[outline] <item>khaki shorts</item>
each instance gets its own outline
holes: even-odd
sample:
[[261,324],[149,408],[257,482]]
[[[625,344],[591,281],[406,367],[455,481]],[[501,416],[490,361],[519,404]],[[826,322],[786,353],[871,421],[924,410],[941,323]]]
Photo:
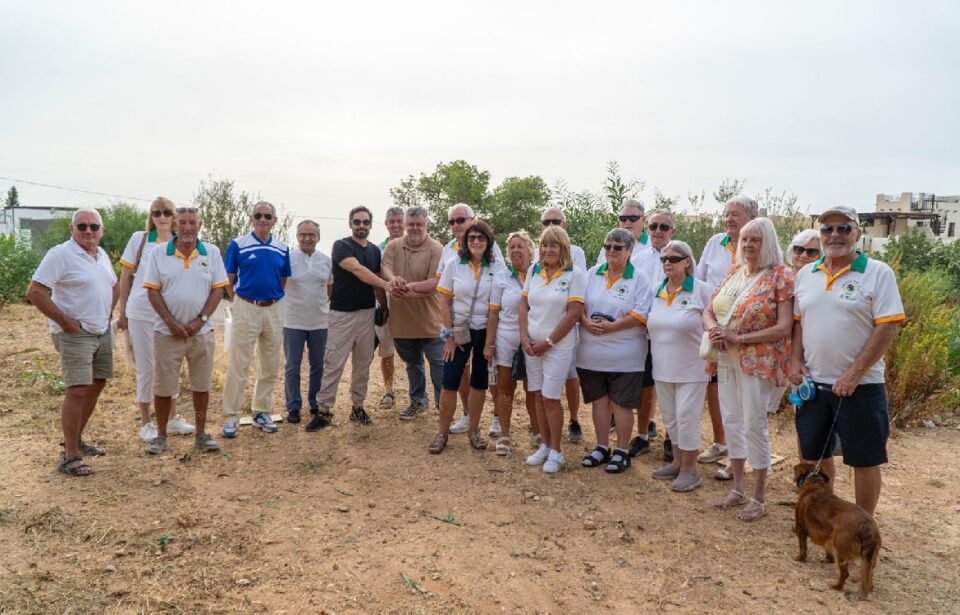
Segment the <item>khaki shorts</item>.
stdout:
[[179,392],[180,372],[182,363],[185,358],[189,369],[190,388],[194,392],[209,392],[212,386],[212,380],[215,346],[215,337],[213,331],[185,338],[178,338],[158,332],[154,336],[155,365],[154,388],[154,395],[160,397],[173,397]]
[[389,322],[383,326],[375,326],[375,334],[379,342],[378,353],[381,358],[386,358],[394,356],[395,349],[392,336],[389,329]]
[[111,332],[109,330],[103,334],[98,335],[82,331],[76,334],[70,334],[62,332],[53,334],[52,337],[54,346],[61,356],[62,375],[64,383],[67,387],[76,386],[86,386],[92,384],[95,379],[107,379],[113,376],[112,360],[113,361]]

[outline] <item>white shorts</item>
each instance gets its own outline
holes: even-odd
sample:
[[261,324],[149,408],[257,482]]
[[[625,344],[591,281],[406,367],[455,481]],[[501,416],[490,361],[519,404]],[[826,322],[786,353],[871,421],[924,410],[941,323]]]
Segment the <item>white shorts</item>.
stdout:
[[513,331],[503,332],[498,328],[495,344],[496,362],[497,366],[511,367],[514,354],[520,348],[519,331]]
[[375,326],[375,333],[378,340],[379,340],[378,353],[381,358],[388,358],[394,355],[395,349],[392,335],[390,334],[388,321],[388,324],[383,326]]
[[543,397],[554,400],[559,400],[569,373],[571,365],[576,353],[575,336],[570,343],[564,343],[565,341],[550,349],[543,355],[537,357],[526,355],[527,384],[530,392],[540,391]]
[[682,383],[676,383],[657,381],[655,383],[658,404],[665,423],[665,427],[675,446],[684,451],[694,451],[700,449],[701,429],[701,416],[703,409],[707,385],[707,381]]

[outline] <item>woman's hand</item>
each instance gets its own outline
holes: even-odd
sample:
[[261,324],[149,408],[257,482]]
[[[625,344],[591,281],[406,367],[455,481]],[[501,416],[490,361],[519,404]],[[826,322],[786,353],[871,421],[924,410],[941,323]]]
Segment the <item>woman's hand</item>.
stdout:
[[495,345],[485,345],[483,353],[484,358],[489,362],[487,363],[493,363],[495,360]]
[[453,361],[452,360],[457,349],[462,350],[462,347],[458,346],[452,337],[448,337],[445,341],[443,357],[445,362]]
[[128,320],[125,314],[125,310],[122,309],[117,319],[117,327],[118,331],[123,331],[128,329]]
[[715,344],[722,342],[727,345],[736,343],[738,335],[733,331],[718,326],[710,329],[710,340]]
[[534,356],[541,356],[547,352],[550,348],[550,346],[545,340],[531,343],[530,345],[532,352],[530,353]]
[[600,319],[584,319],[584,327],[591,333],[595,335],[603,335],[606,331],[605,325],[607,324],[607,321]]
[[528,337],[522,337],[521,340],[521,344],[523,349],[526,354],[532,356],[536,356],[534,352],[533,347],[532,340]]
[[787,368],[787,375],[790,382],[794,385],[799,386],[803,381],[804,376],[809,376],[809,372],[803,362],[792,358],[788,361]]

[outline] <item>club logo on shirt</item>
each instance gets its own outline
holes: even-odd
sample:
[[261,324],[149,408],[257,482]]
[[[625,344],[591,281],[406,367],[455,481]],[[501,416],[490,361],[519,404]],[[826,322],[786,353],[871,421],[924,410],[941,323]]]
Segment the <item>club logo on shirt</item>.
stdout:
[[626,297],[629,292],[629,288],[625,285],[619,285],[615,291],[617,298],[622,300]]
[[681,297],[678,301],[678,305],[680,309],[687,309],[692,303],[690,297]]
[[559,292],[565,292],[568,290],[569,286],[569,281],[567,280],[560,280],[558,282],[556,291]]
[[200,271],[204,273],[209,273],[210,269],[209,262],[206,258],[202,258],[198,260],[198,266]]
[[856,300],[860,290],[860,283],[855,280],[849,280],[842,283],[841,290],[840,299],[851,301]]

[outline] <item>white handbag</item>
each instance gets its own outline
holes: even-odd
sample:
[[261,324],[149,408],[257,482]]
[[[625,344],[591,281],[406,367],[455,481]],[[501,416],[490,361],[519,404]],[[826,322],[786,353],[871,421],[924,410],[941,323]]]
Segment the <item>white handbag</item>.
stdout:
[[[717,322],[718,326],[726,328],[733,316],[737,311],[740,304],[764,272],[765,268],[747,280],[747,283],[735,299],[723,317],[719,318]],[[699,353],[699,357],[709,362],[716,362],[720,352],[714,347],[710,340],[708,331],[704,331],[701,338]]]

